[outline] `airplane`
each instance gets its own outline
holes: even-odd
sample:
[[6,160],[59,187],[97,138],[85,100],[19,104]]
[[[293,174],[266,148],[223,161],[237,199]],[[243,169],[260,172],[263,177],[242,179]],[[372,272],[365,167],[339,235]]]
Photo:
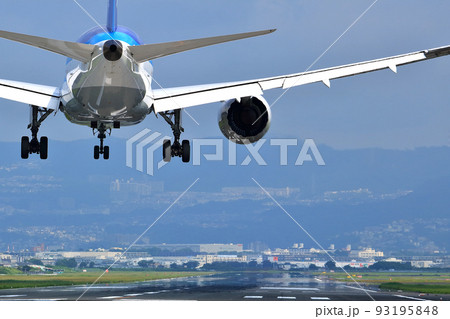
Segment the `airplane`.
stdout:
[[190,141],[180,139],[184,129],[181,124],[182,110],[189,107],[217,102],[224,103],[219,113],[218,124],[225,137],[238,144],[254,143],[261,139],[269,129],[271,121],[270,106],[262,96],[264,91],[277,88],[287,89],[305,84],[321,82],[329,88],[332,80],[384,69],[389,69],[396,73],[399,66],[444,56],[450,54],[450,46],[418,51],[390,57],[316,70],[253,80],[160,89],[152,89],[153,66],[151,60],[193,49],[273,33],[275,29],[165,43],[143,44],[137,34],[129,28],[118,25],[118,0],[109,0],[106,27],[98,26],[86,32],[75,42],[64,41],[4,31],[0,31],[0,37],[50,51],[67,57],[65,81],[60,88],[0,79],[0,97],[30,105],[31,120],[29,126],[31,137],[23,136],[21,142],[21,157],[26,160],[30,154],[39,154],[41,159],[48,159],[48,138],[44,136],[38,139],[38,131],[44,120],[52,113],[58,111],[62,112],[70,122],[90,127],[101,142],[94,147],[94,159],[109,159],[109,147],[104,145],[105,134],[124,126],[136,125],[141,122],[150,114],[161,117],[172,127],[173,141],[164,139],[162,155],[165,162],[169,162],[172,157],[181,157],[183,162],[190,162]]

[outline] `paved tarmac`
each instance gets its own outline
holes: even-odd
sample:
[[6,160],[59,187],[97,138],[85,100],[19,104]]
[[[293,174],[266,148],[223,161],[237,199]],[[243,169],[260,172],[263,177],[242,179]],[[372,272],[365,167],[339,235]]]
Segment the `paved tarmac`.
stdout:
[[271,274],[263,273],[228,273],[207,276],[171,279],[127,284],[95,285],[88,290],[89,286],[72,286],[41,288],[29,288],[0,290],[0,300],[25,300],[72,301],[79,299],[82,294],[86,292],[80,300],[112,301],[151,300],[189,300],[212,301],[315,301],[369,301],[373,299],[380,301],[401,301],[450,300],[450,296],[444,295],[421,295],[417,293],[395,292],[380,291],[375,287],[354,284],[341,283],[309,275],[286,273],[277,273]]

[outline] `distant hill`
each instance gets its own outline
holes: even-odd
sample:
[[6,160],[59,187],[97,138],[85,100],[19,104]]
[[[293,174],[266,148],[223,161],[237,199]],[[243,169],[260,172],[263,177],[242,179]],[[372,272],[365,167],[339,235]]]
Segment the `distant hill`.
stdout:
[[[227,161],[206,161],[204,157],[200,166],[182,163],[177,158],[150,177],[125,165],[125,140],[107,138],[111,149],[111,160],[93,160],[93,146],[97,140],[69,142],[50,141],[48,161],[42,161],[34,157],[26,161],[19,159],[19,143],[0,143],[0,250],[5,250],[8,244],[19,248],[28,248],[44,242],[48,245],[81,248],[124,246],[130,243],[144,230],[198,177],[200,181],[150,231],[142,242],[190,243],[231,242],[248,244],[259,240],[273,247],[285,247],[297,242],[313,245],[303,232],[257,187],[252,178],[273,192],[275,198],[324,246],[334,243],[338,248],[348,244],[386,249],[424,251],[449,250],[450,174],[450,147],[439,147],[400,151],[373,149],[351,150],[335,150],[323,145],[317,145],[327,165],[321,166],[309,162],[301,166],[293,166],[300,147],[289,149],[288,166],[280,166],[279,148],[265,144],[260,153],[268,165],[258,167],[253,159],[247,167],[239,165],[248,154],[242,146],[238,146],[238,165],[229,166]],[[117,180],[122,190],[115,190],[112,182]],[[205,153],[213,153],[213,149],[205,147]],[[228,152],[225,146],[224,158],[228,160]],[[293,192],[282,193],[288,186]]]

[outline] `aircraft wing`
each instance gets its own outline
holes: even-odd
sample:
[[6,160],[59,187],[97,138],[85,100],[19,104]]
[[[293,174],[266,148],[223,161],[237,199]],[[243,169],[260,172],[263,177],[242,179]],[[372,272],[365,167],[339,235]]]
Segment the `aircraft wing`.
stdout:
[[57,109],[60,104],[61,93],[59,88],[28,83],[4,80],[0,80],[0,98],[7,99],[23,103],[37,106],[49,109]]
[[420,51],[374,60],[306,72],[280,76],[246,81],[182,87],[166,89],[157,89],[153,91],[154,105],[154,109],[156,113],[170,110],[183,108],[248,96],[255,96],[262,95],[263,91],[276,88],[287,89],[296,86],[318,82],[323,82],[326,86],[330,87],[330,81],[336,79],[365,73],[389,68],[396,73],[399,66],[444,56],[450,54],[450,46],[443,47]]

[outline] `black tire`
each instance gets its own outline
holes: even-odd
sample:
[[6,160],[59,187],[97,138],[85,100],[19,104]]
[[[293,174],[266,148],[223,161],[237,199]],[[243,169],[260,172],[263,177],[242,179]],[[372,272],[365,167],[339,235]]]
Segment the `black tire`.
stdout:
[[171,142],[170,140],[164,140],[163,145],[163,158],[164,162],[170,162],[172,157],[172,153]]
[[29,137],[27,136],[23,136],[21,142],[21,158],[24,159],[28,159],[29,155],[30,148]]
[[46,160],[48,157],[48,138],[46,137],[41,137],[40,142],[40,158],[44,160]]
[[100,156],[100,148],[97,144],[95,147],[94,145],[94,159],[98,160]]
[[183,140],[182,143],[182,160],[185,164],[186,163],[190,162],[190,142],[187,140]]
[[110,151],[109,146],[104,146],[104,150],[103,157],[105,160],[108,160],[110,155]]

